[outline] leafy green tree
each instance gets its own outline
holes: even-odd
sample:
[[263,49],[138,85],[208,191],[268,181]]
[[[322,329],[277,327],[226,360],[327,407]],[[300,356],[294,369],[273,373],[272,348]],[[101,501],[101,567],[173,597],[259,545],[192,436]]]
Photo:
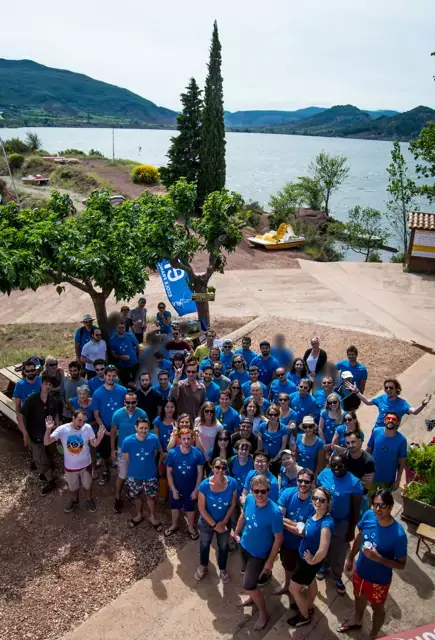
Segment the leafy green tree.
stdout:
[[387,187],[387,191],[391,197],[387,204],[387,218],[391,224],[394,231],[401,243],[401,253],[406,254],[408,249],[408,237],[409,233],[408,224],[408,217],[409,211],[415,207],[414,199],[417,192],[415,183],[408,177],[407,170],[407,164],[402,154],[399,142],[395,140],[391,153],[392,161],[387,169],[389,176],[389,182]]
[[221,45],[219,39],[217,22],[215,20],[213,30],[209,62],[204,94],[204,101],[202,113],[202,123],[200,157],[200,167],[198,185],[198,201],[203,202],[208,194],[220,190],[225,187],[226,177],[224,112],[223,99],[223,81],[221,70],[222,59],[221,54]]
[[416,161],[416,171],[419,178],[424,179],[430,179],[431,183],[420,185],[416,188],[418,193],[428,198],[429,202],[435,201],[435,184],[434,180],[435,176],[435,122],[429,122],[427,126],[422,129],[417,139],[410,143],[410,148]]
[[351,250],[357,253],[364,255],[366,262],[375,261],[379,260],[379,250],[386,244],[389,234],[382,225],[382,212],[369,207],[356,206],[349,210],[347,223],[337,222],[330,225],[330,230],[332,234]]
[[300,204],[306,205],[309,208],[316,211],[321,211],[323,200],[323,191],[318,179],[306,176],[298,177],[298,180],[296,184],[299,190],[300,196]]
[[51,199],[42,208],[21,210],[13,203],[0,207],[0,291],[8,294],[14,289],[35,289],[44,284],[55,284],[60,295],[66,282],[89,295],[93,303],[98,323],[103,331],[107,331],[106,301],[111,294],[118,300],[128,300],[144,290],[148,277],[143,266],[149,262],[148,250],[144,241],[144,217],[138,216],[134,200],[113,208],[107,191],[93,193],[87,200],[86,209],[76,215],[72,202],[68,196],[53,192]]
[[18,138],[12,138],[5,141],[4,145],[6,153],[9,154],[16,153],[21,154],[25,154],[30,152],[30,148],[23,141]]
[[296,209],[300,204],[301,196],[299,186],[294,182],[287,182],[284,186],[277,194],[270,197],[269,203],[272,213],[269,217],[271,228],[277,228],[281,223],[288,222],[292,216],[294,216]]
[[347,158],[344,156],[332,156],[325,152],[321,152],[316,158],[315,162],[310,162],[309,169],[314,179],[318,181],[323,193],[324,210],[329,214],[329,202],[332,193],[337,190],[349,174],[350,168],[347,164]]
[[[243,200],[240,194],[222,189],[208,195],[203,205],[203,212],[201,218],[194,218],[197,195],[196,186],[183,178],[169,188],[168,196],[157,196],[146,192],[137,201],[137,207],[143,222],[143,242],[149,249],[149,259],[146,265],[151,269],[155,269],[159,261],[168,259],[174,268],[186,271],[190,279],[192,290],[197,293],[206,293],[211,276],[216,272],[223,273],[227,262],[226,253],[234,252],[242,237],[241,229],[246,223],[248,213],[242,212]],[[198,253],[208,253],[207,267],[203,273],[198,273],[192,263]],[[198,316],[209,325],[210,321],[209,302],[197,302]]]
[[182,111],[177,117],[177,128],[180,134],[171,138],[171,146],[167,155],[169,159],[167,166],[160,169],[161,179],[165,186],[169,187],[182,177],[185,177],[187,181],[197,184],[200,166],[201,128],[201,113],[202,107],[201,92],[194,78],[191,78],[186,93],[181,93],[181,100],[183,107]]
[[42,141],[38,135],[37,134],[37,133],[32,132],[28,132],[25,137],[25,142],[28,147],[31,151],[36,151],[40,149],[42,149]]

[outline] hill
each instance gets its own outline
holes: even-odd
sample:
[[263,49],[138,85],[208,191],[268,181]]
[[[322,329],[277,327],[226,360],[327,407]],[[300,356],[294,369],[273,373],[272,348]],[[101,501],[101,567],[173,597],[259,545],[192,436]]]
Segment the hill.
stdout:
[[0,58],[0,112],[3,111],[3,120],[0,120],[0,125],[8,127],[29,126],[90,126],[143,127],[162,127],[175,124],[176,112],[158,106],[126,89],[93,79],[85,75],[65,70],[48,67],[29,60],[8,60]]
[[326,110],[326,108],[313,106],[293,111],[263,110],[254,110],[231,112],[225,112],[225,127],[257,127],[282,125],[304,119]]

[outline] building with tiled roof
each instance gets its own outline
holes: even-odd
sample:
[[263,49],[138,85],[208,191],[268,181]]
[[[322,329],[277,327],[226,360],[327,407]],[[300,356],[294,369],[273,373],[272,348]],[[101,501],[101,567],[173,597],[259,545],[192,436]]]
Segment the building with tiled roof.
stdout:
[[435,213],[421,212],[416,212],[412,211],[409,213],[408,224],[409,228],[411,229],[428,230],[435,231]]

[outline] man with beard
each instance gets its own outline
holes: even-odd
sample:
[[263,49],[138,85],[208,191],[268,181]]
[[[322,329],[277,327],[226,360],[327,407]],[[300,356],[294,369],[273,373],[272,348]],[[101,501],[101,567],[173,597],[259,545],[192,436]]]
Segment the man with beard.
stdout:
[[246,439],[251,445],[251,454],[253,454],[257,451],[259,444],[259,440],[257,436],[253,434],[253,422],[251,418],[247,417],[240,417],[240,430],[232,434],[231,439],[234,449],[237,442],[242,439]]
[[185,367],[187,378],[186,380],[180,379],[183,372],[183,367],[176,370],[175,376],[172,385],[170,395],[178,401],[177,403],[179,415],[186,413],[191,416],[192,420],[195,420],[199,413],[199,410],[206,400],[206,390],[204,385],[197,380],[198,372],[198,364],[195,358],[191,357],[186,360]]
[[140,375],[140,387],[137,392],[138,402],[137,406],[147,414],[151,426],[154,420],[157,416],[163,404],[163,396],[151,386],[151,374],[145,372]]
[[17,419],[20,431],[24,433],[24,420],[20,413],[22,405],[31,394],[39,391],[41,387],[41,378],[37,375],[36,366],[32,360],[28,360],[23,363],[23,378],[15,385],[12,398],[15,400],[15,408],[17,416]]
[[203,373],[203,379],[202,381],[205,387],[206,391],[206,400],[215,403],[219,401],[220,388],[213,380],[213,368],[210,364],[204,368]]
[[405,436],[398,431],[400,424],[400,418],[399,414],[393,411],[388,411],[384,419],[384,428],[377,428],[373,429],[371,436],[367,445],[366,451],[373,456],[376,469],[370,495],[378,488],[386,488],[394,491],[398,489],[403,471],[407,455],[407,440]]
[[64,423],[70,422],[72,417],[71,405],[69,405],[69,401],[73,398],[77,396],[77,391],[78,387],[88,384],[84,378],[80,376],[81,368],[81,363],[77,361],[73,361],[68,364],[69,376],[65,376],[61,391],[61,399],[63,406],[63,413],[62,417]]
[[230,384],[230,380],[227,376],[223,375],[224,366],[222,362],[216,362],[212,365],[213,367],[213,380],[220,390],[223,390],[228,388]]
[[270,355],[271,348],[270,343],[266,340],[262,340],[260,343],[260,350],[261,354],[252,360],[251,365],[259,368],[259,381],[268,386],[269,386],[274,376],[276,369],[280,367],[278,360]]

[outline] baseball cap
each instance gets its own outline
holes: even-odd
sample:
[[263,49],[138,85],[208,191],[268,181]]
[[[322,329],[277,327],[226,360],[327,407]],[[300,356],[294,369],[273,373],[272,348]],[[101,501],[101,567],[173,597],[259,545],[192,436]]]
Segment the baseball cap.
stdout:
[[270,346],[270,342],[267,340],[261,340],[259,344],[259,346],[266,345],[266,346]]
[[281,457],[282,457],[284,453],[285,454],[292,455],[293,457],[293,452],[289,449],[285,449],[281,451],[280,456]]
[[138,300],[139,303],[143,302],[147,302],[146,301],[145,297],[140,297]]
[[95,320],[91,314],[84,314],[82,318],[82,322],[91,321]]
[[343,371],[341,374],[342,379],[349,379],[353,378],[353,374],[349,371]]
[[253,420],[251,418],[247,417],[242,417],[240,421],[240,424],[246,424],[246,423],[251,425],[252,427],[253,425]]
[[231,339],[227,339],[223,341],[222,346],[233,346],[233,343]]

